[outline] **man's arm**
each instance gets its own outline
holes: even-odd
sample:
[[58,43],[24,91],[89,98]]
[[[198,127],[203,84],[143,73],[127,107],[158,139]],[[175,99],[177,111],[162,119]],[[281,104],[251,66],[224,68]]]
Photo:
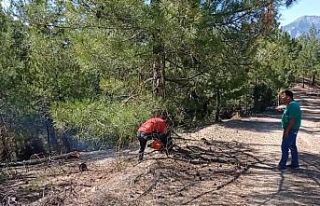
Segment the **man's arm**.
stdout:
[[292,117],[290,119],[287,127],[284,131],[283,137],[286,138],[289,134],[290,130],[292,129],[294,125],[296,120],[294,119],[296,118]]

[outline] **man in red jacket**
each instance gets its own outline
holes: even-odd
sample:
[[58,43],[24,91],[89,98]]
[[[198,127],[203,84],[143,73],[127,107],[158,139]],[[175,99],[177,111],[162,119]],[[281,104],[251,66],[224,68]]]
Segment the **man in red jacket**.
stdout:
[[143,161],[144,152],[148,140],[152,140],[154,138],[158,138],[162,143],[164,147],[167,147],[169,138],[170,138],[170,133],[168,129],[168,125],[166,121],[164,116],[158,116],[149,119],[142,124],[139,128],[138,130],[137,137],[140,143],[139,157],[139,161]]

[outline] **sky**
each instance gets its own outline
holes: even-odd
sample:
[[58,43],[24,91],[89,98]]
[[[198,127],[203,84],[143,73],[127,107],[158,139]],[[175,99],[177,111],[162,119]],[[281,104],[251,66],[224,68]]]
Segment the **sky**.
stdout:
[[8,5],[8,1],[6,0],[0,0],[1,6],[3,7],[7,7]]
[[294,3],[294,5],[288,8],[282,7],[279,12],[280,12],[281,16],[279,20],[282,26],[286,25],[292,22],[298,18],[302,16],[320,16],[320,0],[298,0],[298,2],[296,3]]

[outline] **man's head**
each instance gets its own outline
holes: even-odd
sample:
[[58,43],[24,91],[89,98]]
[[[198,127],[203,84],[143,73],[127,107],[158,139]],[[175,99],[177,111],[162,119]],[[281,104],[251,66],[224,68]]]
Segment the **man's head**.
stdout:
[[281,92],[280,97],[281,97],[281,101],[282,103],[287,105],[292,101],[294,100],[292,91],[288,90],[283,90],[285,91]]
[[167,116],[167,111],[166,111],[162,109],[155,109],[153,112],[153,116],[156,117],[162,118],[162,119],[166,120],[168,115]]

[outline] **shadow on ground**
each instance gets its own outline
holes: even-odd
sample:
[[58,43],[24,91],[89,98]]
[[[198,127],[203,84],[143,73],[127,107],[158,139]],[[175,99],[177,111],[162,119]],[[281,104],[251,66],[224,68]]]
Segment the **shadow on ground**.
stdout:
[[[223,189],[228,186],[236,183],[239,178],[245,174],[251,167],[259,167],[258,164],[265,168],[272,169],[272,166],[264,164],[264,160],[259,159],[254,155],[255,151],[247,146],[238,142],[225,142],[202,138],[197,144],[187,145],[179,147],[175,147],[171,154],[168,158],[163,155],[148,157],[142,165],[149,161],[154,161],[152,165],[147,167],[145,172],[136,175],[132,182],[130,190],[120,198],[127,198],[128,205],[162,205],[212,205],[213,201],[217,204],[222,204],[226,201],[222,196],[216,195]],[[234,205],[240,202],[234,201]]]
[[251,131],[264,133],[269,132],[273,130],[277,130],[281,129],[281,127],[280,120],[275,118],[269,118],[273,121],[262,121],[254,120],[256,121],[244,120],[233,120],[227,121],[222,125],[227,128],[228,128]]
[[129,196],[134,197],[128,200],[128,204],[135,203],[143,204],[147,203],[153,205],[320,205],[320,154],[300,153],[301,168],[295,170],[291,169],[281,172],[277,170],[273,158],[280,155],[277,153],[266,153],[266,159],[258,158],[255,150],[246,145],[236,142],[226,142],[206,139],[202,138],[199,144],[188,145],[181,147],[176,147],[174,151],[168,159],[163,156],[155,158],[155,161],[147,172],[137,176],[133,181],[134,185]]
[[293,170],[294,169],[288,169],[278,173],[277,177],[274,173],[276,171],[260,170],[254,170],[250,176],[257,184],[261,185],[261,189],[258,191],[252,191],[249,203],[252,205],[320,205],[320,154],[301,153],[300,156],[301,168]]

